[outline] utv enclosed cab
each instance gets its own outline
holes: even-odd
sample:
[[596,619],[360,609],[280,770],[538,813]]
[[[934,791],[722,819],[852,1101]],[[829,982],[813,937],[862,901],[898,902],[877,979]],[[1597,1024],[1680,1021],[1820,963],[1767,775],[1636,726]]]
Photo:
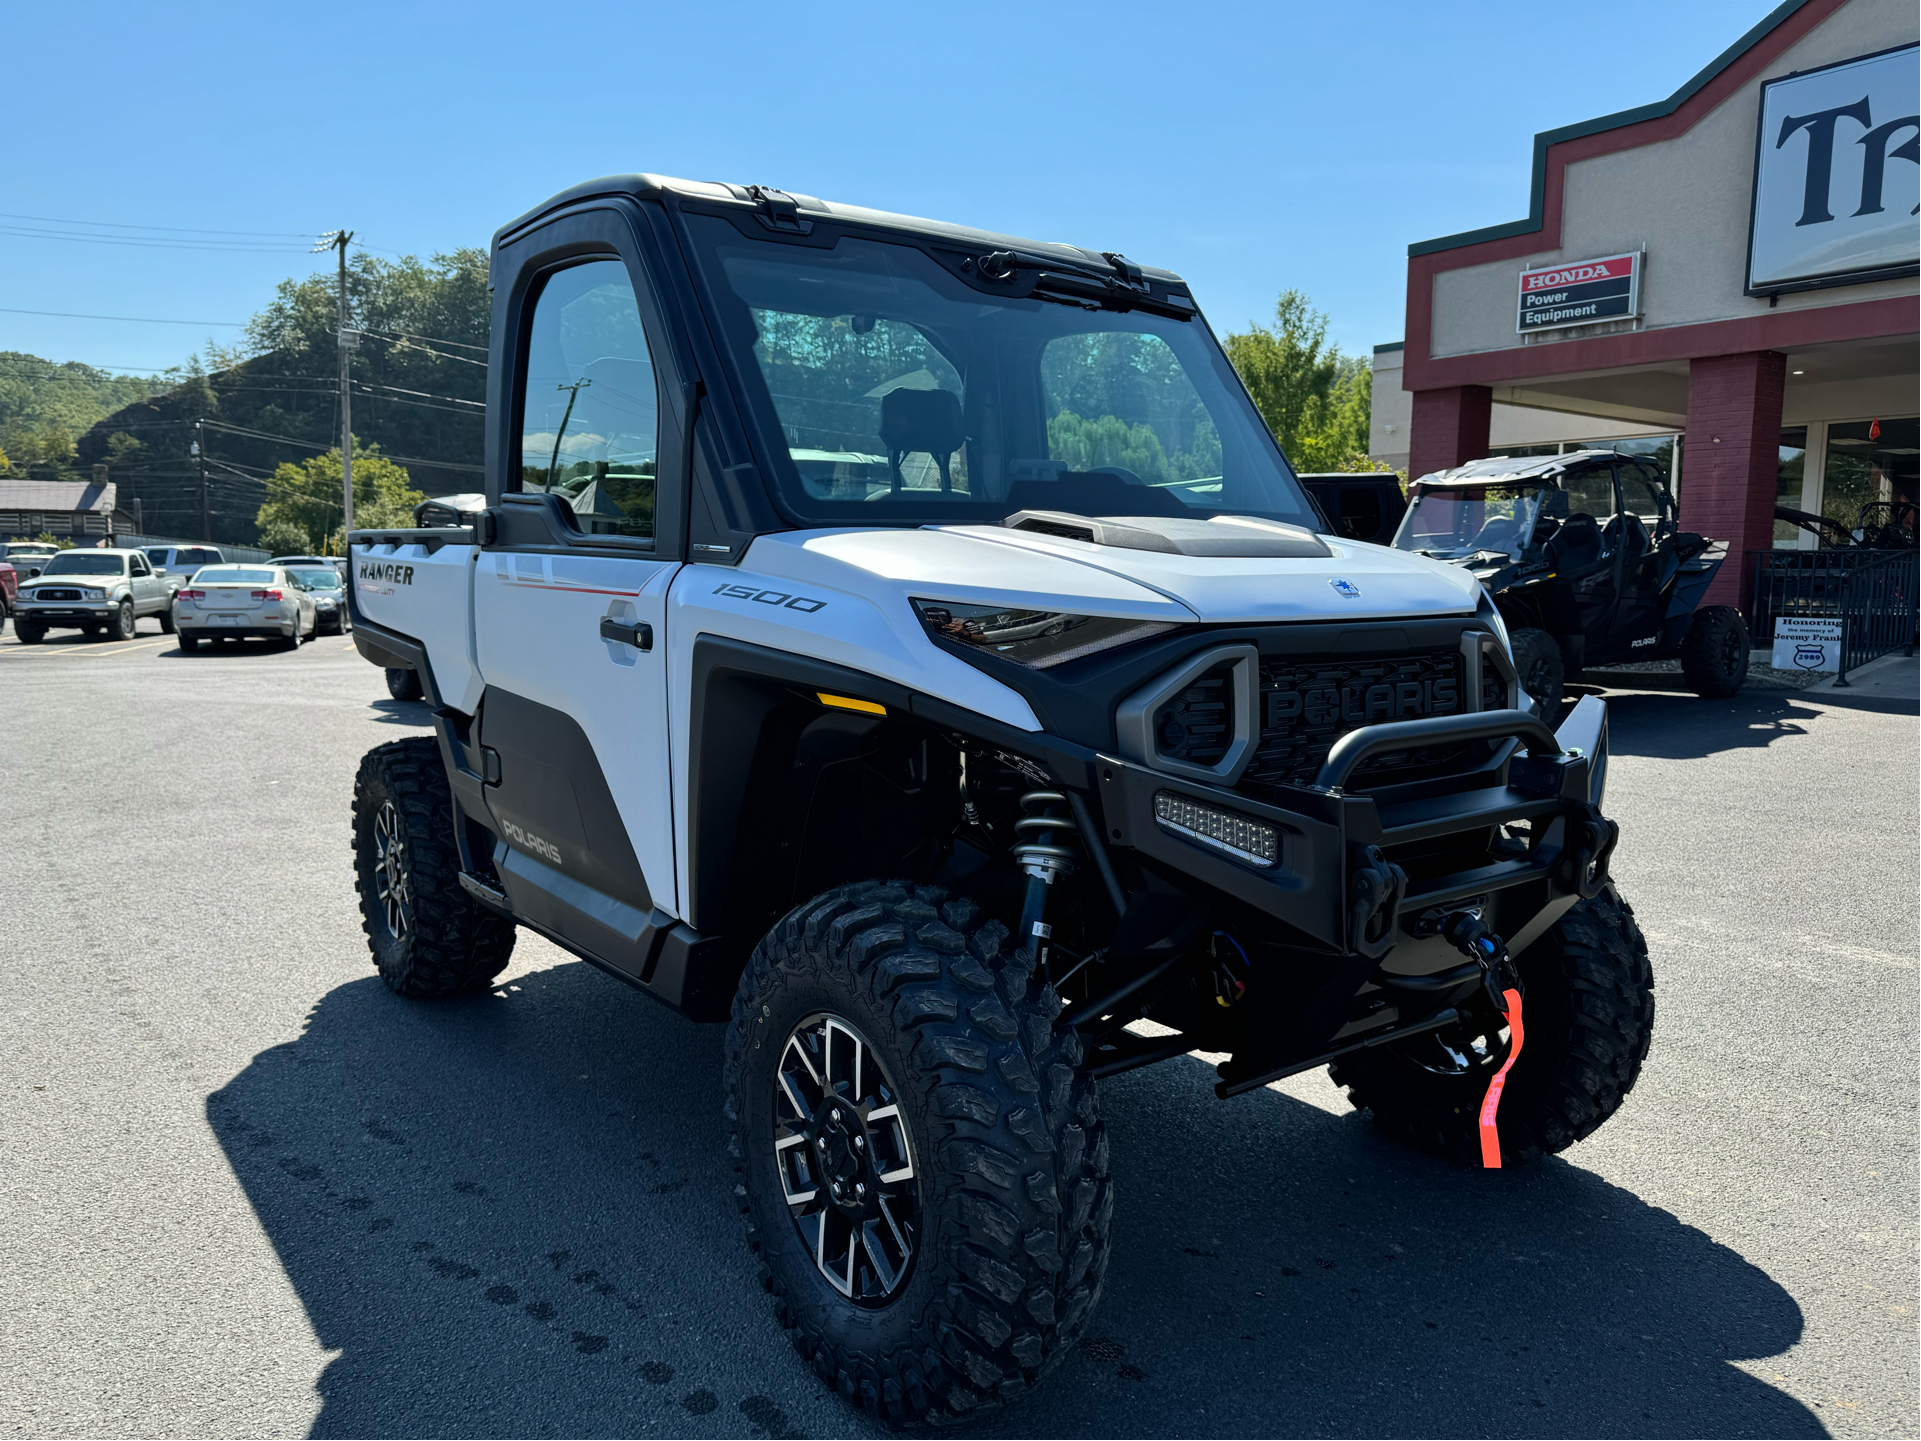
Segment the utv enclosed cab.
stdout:
[[1678,529],[1675,505],[1659,468],[1649,459],[1594,449],[1543,457],[1492,458],[1424,476],[1409,487],[1409,506],[1393,542],[1398,548],[1465,567],[1481,581],[1507,623],[1524,688],[1534,700],[1556,707],[1564,680],[1587,668],[1681,656],[1689,679],[1702,694],[1732,694],[1745,676],[1748,652],[1746,629],[1733,607],[1697,608],[1727,554],[1728,544]]
[[1590,698],[1556,730],[1524,710],[1501,616],[1463,569],[1327,533],[1179,278],[1109,253],[1043,244],[761,189],[630,176],[577,186],[496,236],[485,500],[423,507],[417,528],[352,536],[355,642],[370,660],[418,678],[437,737],[378,748],[364,762],[354,800],[363,917],[381,975],[404,995],[486,986],[524,926],[697,1019],[728,1019],[727,1101],[750,1240],[805,1355],[842,1395],[889,1419],[959,1415],[1029,1388],[1078,1332],[1101,1289],[1113,1204],[1098,1080],[1195,1050],[1219,1053],[1223,1097],[1324,1063],[1384,1125],[1420,1143],[1484,1156],[1497,1131],[1489,1084],[1508,1078],[1497,1135],[1512,1153],[1562,1149],[1610,1116],[1637,1074],[1652,1014],[1645,950],[1608,878],[1605,706]]

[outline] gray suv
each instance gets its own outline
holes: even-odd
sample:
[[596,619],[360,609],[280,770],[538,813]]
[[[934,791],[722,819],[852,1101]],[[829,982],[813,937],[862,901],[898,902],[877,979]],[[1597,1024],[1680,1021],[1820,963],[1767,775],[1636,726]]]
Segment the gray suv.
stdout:
[[50,629],[76,628],[91,636],[127,641],[134,636],[139,617],[155,616],[163,633],[172,633],[171,599],[180,578],[159,575],[141,550],[71,549],[49,558],[38,577],[20,585],[14,625],[20,643],[37,644]]

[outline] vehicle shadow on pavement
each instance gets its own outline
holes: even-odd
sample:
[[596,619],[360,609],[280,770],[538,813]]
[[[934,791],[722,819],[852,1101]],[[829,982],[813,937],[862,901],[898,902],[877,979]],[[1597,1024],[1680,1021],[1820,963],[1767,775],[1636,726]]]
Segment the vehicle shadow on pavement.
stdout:
[[1609,707],[1609,740],[1612,753],[1662,759],[1686,759],[1746,748],[1763,747],[1785,738],[1803,735],[1821,716],[1802,692],[1756,689],[1718,700],[1665,692],[1607,692],[1603,696]]
[[[368,976],[324,996],[297,1040],[264,1051],[207,1102],[209,1119],[326,1351],[313,1435],[873,1434],[875,1429],[821,1388],[779,1332],[742,1240],[719,1108],[721,1028],[693,1025],[577,962],[519,976],[500,994],[449,1003],[404,1003]],[[1113,1262],[1087,1337],[1033,1396],[968,1430],[1005,1435],[1825,1435],[1812,1411],[1729,1362],[1777,1354],[1799,1339],[1802,1316],[1785,1290],[1728,1248],[1566,1160],[1482,1174],[1392,1146],[1357,1115],[1338,1116],[1273,1090],[1219,1103],[1208,1066],[1186,1058],[1111,1081],[1104,1090],[1119,1195]]]

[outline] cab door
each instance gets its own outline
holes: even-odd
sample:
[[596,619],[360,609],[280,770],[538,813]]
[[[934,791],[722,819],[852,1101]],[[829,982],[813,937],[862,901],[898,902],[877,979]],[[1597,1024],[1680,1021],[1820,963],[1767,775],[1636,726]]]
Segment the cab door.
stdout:
[[495,319],[496,332],[520,337],[505,358],[504,429],[490,438],[490,477],[499,488],[474,573],[474,647],[484,687],[476,728],[499,875],[519,914],[601,961],[644,979],[675,898],[664,596],[680,561],[680,497],[662,467],[658,312],[632,227],[617,212],[587,212],[537,232]]
[[136,615],[153,614],[165,609],[165,594],[164,583],[154,572],[145,555],[136,551],[129,555],[129,585],[135,608]]
[[1614,631],[1622,651],[1634,659],[1652,656],[1657,646],[1666,608],[1664,596],[1672,576],[1672,547],[1664,544],[1674,527],[1656,471],[1643,463],[1622,461],[1615,464],[1621,504],[1618,523],[1621,534],[1622,558],[1621,594]]
[[1566,545],[1562,572],[1572,596],[1580,640],[1585,643],[1585,663],[1597,662],[1609,648],[1620,594],[1621,550],[1612,469],[1605,463],[1571,472],[1564,481],[1569,514],[1562,524],[1564,531],[1592,529],[1593,536],[1580,545]]

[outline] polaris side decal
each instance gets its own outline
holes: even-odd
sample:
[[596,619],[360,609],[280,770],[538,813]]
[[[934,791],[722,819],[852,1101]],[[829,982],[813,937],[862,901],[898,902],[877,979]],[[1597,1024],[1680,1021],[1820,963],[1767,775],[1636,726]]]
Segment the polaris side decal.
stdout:
[[713,594],[751,601],[800,611],[807,614],[818,612],[826,606],[827,601],[771,590],[763,590],[740,584],[724,584],[715,588]]

